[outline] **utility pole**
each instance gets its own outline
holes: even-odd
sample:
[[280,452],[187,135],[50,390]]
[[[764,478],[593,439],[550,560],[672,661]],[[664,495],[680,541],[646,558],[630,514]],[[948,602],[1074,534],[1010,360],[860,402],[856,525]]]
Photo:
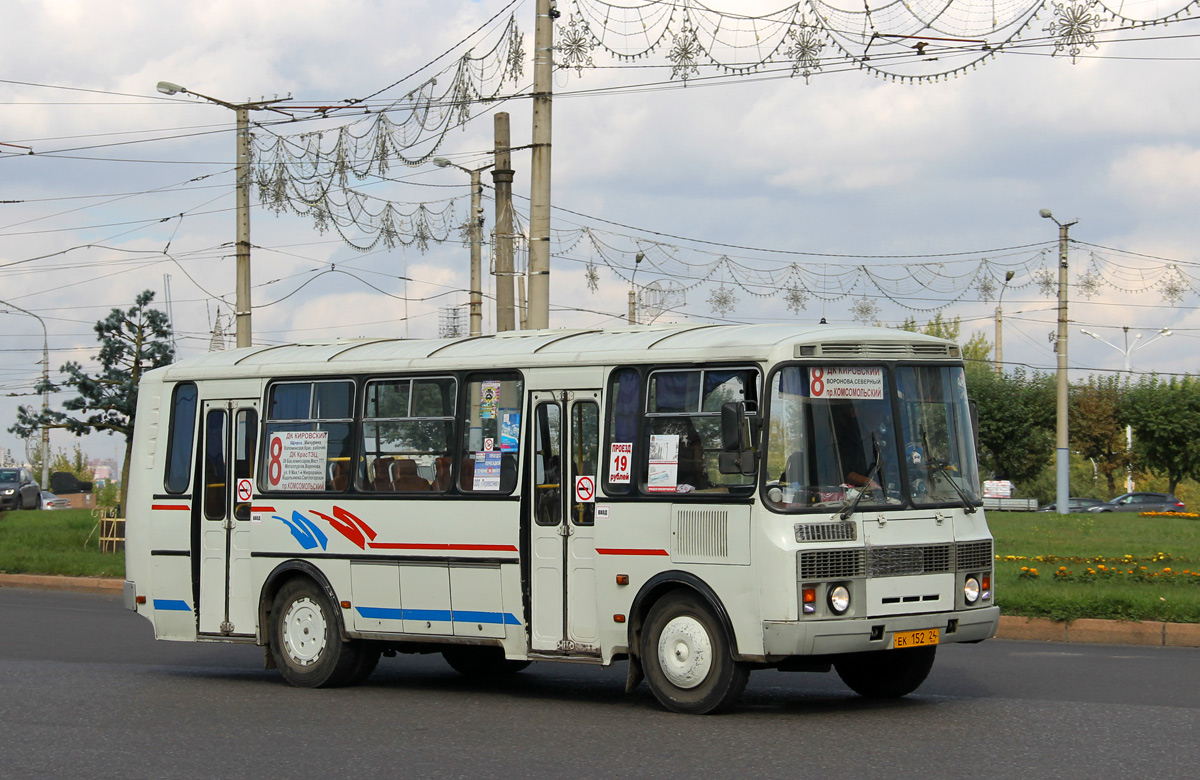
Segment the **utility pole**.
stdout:
[[239,348],[251,346],[252,336],[251,309],[250,240],[249,192],[251,177],[249,111],[271,109],[274,104],[291,98],[266,100],[236,104],[196,92],[171,82],[159,81],[156,90],[164,95],[187,94],[235,111],[237,128],[236,137],[236,299],[235,304],[236,344]]
[[1069,512],[1069,494],[1070,490],[1069,473],[1068,382],[1068,262],[1069,229],[1077,220],[1066,223],[1057,222],[1049,209],[1041,209],[1040,216],[1054,221],[1059,227],[1058,325],[1056,345],[1057,359],[1056,447],[1056,512],[1063,516]]
[[551,131],[553,22],[559,15],[555,0],[536,0],[536,15],[534,41],[533,117],[530,204],[530,236],[528,270],[528,326],[532,329],[548,329],[550,266]]
[[1006,272],[1004,281],[997,301],[997,305],[995,311],[995,360],[994,371],[997,376],[1002,375],[1003,352],[1002,309],[1002,298],[1008,283],[1013,279],[1015,272],[1011,270]]
[[[48,333],[44,320],[40,316],[6,301],[0,301],[0,303],[13,309],[36,319],[43,329],[42,386],[42,420],[44,424],[48,415],[49,401],[49,386]],[[49,490],[49,429],[43,424],[40,428],[40,436],[41,458],[42,464],[40,485],[42,490]]]
[[514,297],[512,184],[515,177],[511,162],[509,113],[499,111],[494,117],[494,169],[492,173],[496,196],[495,205],[495,241],[496,331],[501,332],[515,330]]

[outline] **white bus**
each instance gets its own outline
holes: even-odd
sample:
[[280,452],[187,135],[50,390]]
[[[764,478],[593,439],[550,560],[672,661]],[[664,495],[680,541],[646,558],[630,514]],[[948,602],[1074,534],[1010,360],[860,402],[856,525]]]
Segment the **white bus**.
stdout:
[[361,339],[215,352],[148,373],[140,385],[126,527],[126,604],[152,622],[158,639],[259,644],[290,684],[316,687],[357,683],[371,674],[381,654],[440,652],[455,670],[471,675],[512,673],[535,661],[628,662],[628,689],[645,679],[660,702],[673,711],[701,713],[727,708],[739,697],[752,668],[837,672],[852,690],[873,698],[903,696],[923,683],[940,643],[980,641],[993,636],[999,619],[992,592],[993,542],[984,517],[962,358],[954,343],[899,330],[790,325],[683,326],[521,332],[482,337],[434,340]]

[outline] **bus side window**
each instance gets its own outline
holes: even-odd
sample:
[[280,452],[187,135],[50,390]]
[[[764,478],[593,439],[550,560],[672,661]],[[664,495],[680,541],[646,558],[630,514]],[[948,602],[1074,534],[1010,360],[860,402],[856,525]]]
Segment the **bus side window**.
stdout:
[[632,491],[632,467],[637,461],[638,442],[637,433],[640,410],[641,377],[637,370],[630,368],[614,370],[610,377],[606,402],[607,408],[606,431],[605,435],[606,451],[604,470],[604,490],[607,495],[627,495]]
[[176,386],[172,394],[164,484],[167,493],[178,494],[186,492],[190,482],[197,404],[197,391],[195,383],[187,382]]
[[513,373],[473,374],[465,384],[465,424],[459,457],[460,470],[459,488],[462,492],[509,494],[516,487],[523,402],[523,382],[519,375]]
[[417,493],[446,492],[450,486],[457,380],[452,377],[402,378],[374,380],[367,383],[365,390],[366,399],[360,437],[360,460],[365,466],[359,470],[357,488],[361,491],[389,493]]
[[[353,455],[353,381],[336,379],[316,381],[287,381],[274,383],[269,387],[260,474],[260,487],[269,490],[294,490],[340,492],[348,487],[349,479],[337,479],[341,472],[349,473]],[[321,474],[315,476],[310,468],[291,469],[287,459],[292,451],[310,456],[315,453],[324,459]],[[293,447],[285,446],[283,441],[298,432],[311,434],[306,437],[290,437],[297,442]]]

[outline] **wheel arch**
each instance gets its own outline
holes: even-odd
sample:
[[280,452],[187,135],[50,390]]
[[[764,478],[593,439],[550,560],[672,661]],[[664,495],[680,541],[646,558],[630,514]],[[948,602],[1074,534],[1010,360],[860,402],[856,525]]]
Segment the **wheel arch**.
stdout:
[[628,640],[630,657],[637,657],[640,653],[640,634],[648,614],[653,605],[669,593],[676,591],[695,593],[710,607],[728,638],[730,651],[735,661],[740,659],[736,636],[729,614],[717,594],[705,581],[693,574],[681,571],[670,571],[657,574],[645,583],[634,598],[628,618]]
[[271,610],[277,594],[289,581],[302,578],[311,580],[324,592],[331,606],[338,633],[344,642],[350,639],[347,633],[340,603],[328,579],[320,569],[308,561],[293,559],[279,564],[267,577],[260,593],[259,610],[259,639],[261,644],[267,644],[269,640]]

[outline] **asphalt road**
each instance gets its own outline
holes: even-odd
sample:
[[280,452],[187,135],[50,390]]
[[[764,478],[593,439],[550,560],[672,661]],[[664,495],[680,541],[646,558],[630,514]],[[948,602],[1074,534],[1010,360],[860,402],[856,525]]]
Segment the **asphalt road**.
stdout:
[[700,778],[938,778],[954,775],[1000,778],[1195,777],[1200,770],[1200,650],[1156,647],[1086,646],[994,640],[977,646],[942,646],[932,676],[916,694],[896,702],[871,702],[852,695],[834,675],[756,672],[737,711],[704,718],[663,712],[644,685],[630,697],[623,694],[624,663],[608,670],[543,662],[499,684],[460,679],[437,655],[385,658],[368,682],[358,688],[320,691],[292,689],[274,671],[263,671],[260,648],[154,642],[148,622],[122,609],[119,597],[0,588],[0,778],[393,778],[693,777]]

